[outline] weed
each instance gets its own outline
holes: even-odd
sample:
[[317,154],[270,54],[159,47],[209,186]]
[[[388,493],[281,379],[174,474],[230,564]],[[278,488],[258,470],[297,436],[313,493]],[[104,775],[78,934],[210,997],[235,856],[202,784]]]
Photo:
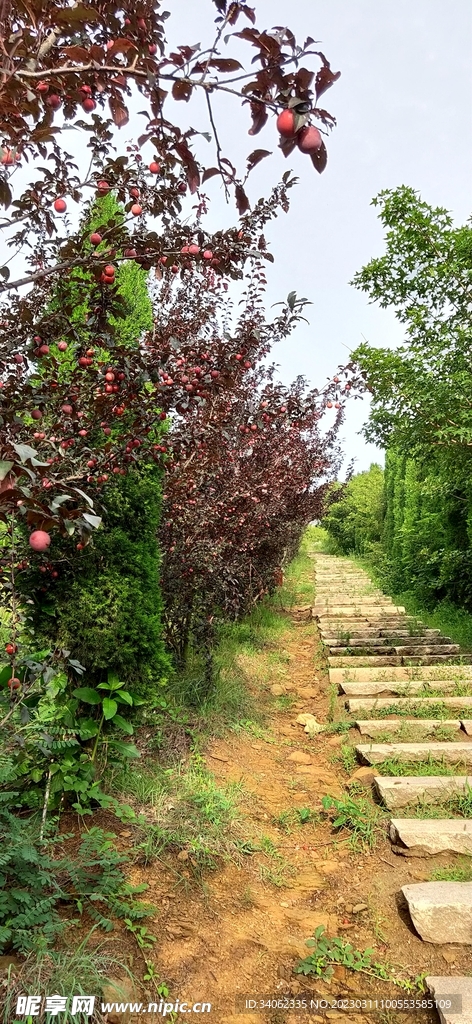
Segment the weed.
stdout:
[[337,705],[338,693],[338,689],[336,683],[330,683],[328,690],[328,707],[327,716],[328,722],[333,722],[335,716]]
[[463,793],[458,793],[453,795],[446,801],[438,803],[428,803],[423,800],[419,800],[408,812],[411,817],[415,817],[433,819],[441,819],[455,817],[472,818],[472,788],[467,784]]
[[330,759],[332,763],[337,764],[337,763],[341,764],[347,774],[352,774],[357,765],[355,747],[343,743],[340,750],[332,754]]
[[329,938],[325,936],[325,927],[321,925],[315,930],[313,938],[307,940],[305,944],[312,949],[311,953],[299,962],[294,969],[296,973],[307,975],[314,975],[324,981],[330,981],[334,974],[335,966],[343,966],[348,969],[375,978],[392,983],[409,992],[419,991],[423,993],[425,989],[424,976],[417,976],[414,980],[402,978],[396,975],[391,965],[372,960],[374,950],[370,948],[361,951],[356,949],[347,941],[339,937]]
[[393,758],[386,759],[382,762],[376,765],[379,774],[395,776],[448,776],[457,774],[462,775],[467,774],[467,765],[461,762],[453,763],[448,763],[443,759],[436,759],[430,756],[422,761],[403,761]]
[[469,859],[465,859],[453,867],[437,868],[431,873],[431,881],[445,881],[468,882],[472,882],[472,864]]
[[347,733],[350,729],[354,727],[354,723],[348,719],[341,719],[336,721],[332,721],[327,725],[325,727],[325,731],[327,735],[342,734]]
[[361,847],[373,848],[378,834],[382,831],[380,826],[383,818],[382,810],[365,797],[350,795],[335,798],[329,795],[323,797],[321,802],[324,811],[330,813],[332,820],[333,827],[337,829],[345,828],[351,832],[351,845],[354,849]]
[[276,710],[281,711],[290,710],[296,702],[294,697],[290,694],[284,694],[276,698],[274,703]]

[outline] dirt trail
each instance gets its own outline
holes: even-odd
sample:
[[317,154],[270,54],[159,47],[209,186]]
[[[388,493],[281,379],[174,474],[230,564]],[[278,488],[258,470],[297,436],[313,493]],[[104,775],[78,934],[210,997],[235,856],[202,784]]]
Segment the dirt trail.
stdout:
[[[137,873],[136,880],[148,882],[147,898],[160,910],[154,930],[160,941],[150,956],[175,998],[213,1003],[210,1018],[221,1024],[292,1024],[296,1021],[325,1019],[321,1014],[286,1008],[244,1013],[244,998],[301,999],[305,988],[330,997],[365,994],[379,998],[400,998],[406,995],[386,982],[372,981],[338,966],[331,984],[293,974],[294,963],[309,952],[304,942],[321,923],[331,936],[342,935],[360,949],[374,947],[376,960],[387,960],[414,977],[420,973],[437,974],[466,971],[467,951],[422,943],[398,904],[398,891],[405,881],[429,879],[433,867],[450,863],[445,855],[424,860],[394,856],[384,830],[373,852],[352,850],[347,832],[335,833],[325,815],[318,823],[293,821],[296,807],[320,812],[322,795],[341,796],[354,768],[341,762],[340,749],[350,737],[324,734],[309,738],[295,717],[309,711],[322,723],[327,721],[330,694],[326,668],[320,663],[318,631],[315,622],[300,610],[294,609],[278,642],[286,665],[277,669],[259,696],[265,707],[268,697],[274,705],[263,738],[241,733],[213,741],[205,751],[205,760],[218,785],[238,781],[243,788],[240,807],[248,837],[272,839],[276,855],[259,851],[205,877],[204,885],[193,883],[184,863],[179,866],[188,891],[158,865]],[[437,1021],[436,1015],[423,1010],[376,1018],[382,1022]],[[328,1010],[327,1019],[372,1023],[372,1016]],[[283,691],[295,700],[291,707],[279,711],[276,700]],[[291,812],[288,829],[278,816]]]

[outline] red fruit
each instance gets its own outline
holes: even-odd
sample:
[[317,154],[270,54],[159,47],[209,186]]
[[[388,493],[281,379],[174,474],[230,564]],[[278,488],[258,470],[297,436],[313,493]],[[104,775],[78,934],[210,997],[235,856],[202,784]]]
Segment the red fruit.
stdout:
[[99,180],[97,183],[97,189],[101,194],[105,194],[109,192],[110,191],[110,187],[107,181],[103,180]]
[[78,364],[82,367],[86,367],[90,364],[88,358],[81,356],[78,360]]
[[305,153],[309,153],[316,152],[322,146],[322,137],[318,129],[312,126],[309,126],[304,128],[298,133],[297,144],[300,150]]
[[124,256],[130,258],[136,258],[137,254],[137,252],[134,248],[131,248],[124,250]]
[[115,375],[112,371],[108,371],[105,375],[105,380],[109,382],[113,382],[115,379]]
[[73,407],[69,404],[65,404],[61,406],[61,411],[65,413],[67,415],[72,415],[73,411]]
[[80,430],[79,431],[79,436],[83,437],[87,436],[88,431],[86,429],[82,429]]
[[14,361],[18,364],[22,364],[24,360],[22,355],[20,353],[16,353],[14,357]]
[[12,656],[17,652],[18,648],[16,644],[9,642],[5,645],[5,650],[8,655]]
[[242,360],[243,357],[242,354],[238,353],[235,357],[238,361]]
[[29,544],[34,551],[41,552],[45,551],[48,549],[51,542],[51,536],[45,531],[41,530],[37,530],[32,532],[29,538]]
[[61,97],[55,93],[51,93],[46,99],[46,104],[51,107],[54,111],[59,109],[61,107],[62,103]]
[[175,264],[171,266],[171,272],[175,274],[179,271],[179,267]]
[[54,201],[54,209],[59,213],[64,213],[67,207],[67,205],[64,199],[60,198],[59,198]]
[[104,274],[109,277],[113,278],[115,275],[115,267],[110,264],[105,266],[104,270]]
[[189,254],[194,255],[198,255],[200,252],[200,247],[196,244],[193,244],[189,245],[188,250]]
[[145,31],[147,27],[145,19],[141,17],[141,18],[138,19],[137,24],[138,28],[139,28],[144,31]]
[[281,112],[277,118],[276,125],[280,135],[285,138],[292,138],[296,135],[295,122],[295,116],[293,110],[286,109]]
[[15,158],[11,150],[7,149],[2,151],[2,156],[0,162],[3,165],[11,165],[15,163]]
[[245,361],[244,363],[244,367],[247,368],[251,368],[252,364],[248,361]]
[[183,194],[184,192],[185,194],[187,190],[187,186],[185,182],[181,182],[178,186],[178,191]]
[[84,94],[88,96],[92,94],[92,90],[90,86],[88,84],[84,84],[79,87],[79,91]]
[[111,434],[111,428],[109,427],[104,427],[103,430],[104,434],[108,436],[109,435]]
[[152,56],[156,54],[157,50],[157,45],[155,44],[149,44],[148,49],[150,55]]
[[210,250],[205,250],[203,253],[203,259],[208,260],[212,260],[213,258],[213,252]]
[[163,256],[160,258],[160,262],[162,265],[166,265],[168,258],[167,256]]
[[82,103],[82,107],[85,112],[92,112],[96,108],[96,104],[95,100],[91,97],[87,97]]
[[87,467],[92,468],[94,468],[96,464],[96,460],[92,459],[91,459],[87,461]]
[[102,236],[97,232],[92,232],[90,236],[90,241],[94,246],[98,246],[101,242],[102,240]]
[[142,208],[140,204],[136,203],[134,204],[133,204],[131,208],[131,212],[133,216],[140,216],[142,213]]
[[333,403],[330,401],[329,400],[326,404],[327,408],[331,408],[333,407]]
[[62,352],[66,351],[68,348],[68,344],[64,341],[62,341],[58,343],[58,350]]
[[37,86],[36,89],[39,93],[45,93],[49,91],[49,83],[45,81],[41,80],[42,81],[39,81]]
[[21,680],[16,677],[12,677],[8,680],[7,684],[8,688],[12,691],[16,691],[20,689],[21,687]]
[[42,418],[42,414],[41,410],[37,409],[34,409],[31,414],[32,418],[35,420],[39,420]]
[[38,351],[38,355],[44,356],[48,355],[50,350],[48,345],[44,344],[39,347]]
[[151,173],[156,174],[160,173],[160,166],[158,162],[156,161],[152,161],[149,165],[149,169]]
[[130,195],[134,198],[139,199],[140,195],[139,189],[137,187],[134,187],[130,188]]

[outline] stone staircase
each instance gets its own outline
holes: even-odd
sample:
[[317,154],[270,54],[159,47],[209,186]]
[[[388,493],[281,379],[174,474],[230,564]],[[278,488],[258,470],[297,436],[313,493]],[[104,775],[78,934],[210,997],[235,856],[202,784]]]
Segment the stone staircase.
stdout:
[[[427,818],[427,804],[441,805],[458,798],[469,798],[472,816],[472,716],[472,658],[461,655],[460,646],[408,614],[372,585],[369,576],[348,560],[322,554],[316,554],[316,600],[313,609],[327,656],[329,678],[364,741],[355,747],[358,760],[364,764],[380,766],[373,782],[379,799],[398,816],[390,820],[389,834],[394,851],[425,855],[446,852],[472,856],[472,817]],[[402,889],[414,927],[422,940],[437,943],[462,943],[472,946],[472,882],[426,882],[404,885]],[[472,977],[427,978],[430,991],[462,994],[462,1012],[439,1012],[444,1024],[472,1024]],[[431,760],[439,765],[441,774],[415,774],[415,765]],[[411,775],[397,775],[387,769],[392,763],[412,765]],[[420,816],[400,817],[413,809]]]

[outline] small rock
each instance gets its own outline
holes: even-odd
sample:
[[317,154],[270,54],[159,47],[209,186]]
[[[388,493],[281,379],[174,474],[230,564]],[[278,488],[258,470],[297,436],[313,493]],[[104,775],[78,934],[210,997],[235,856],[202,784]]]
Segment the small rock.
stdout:
[[442,957],[446,963],[450,964],[454,964],[457,959],[457,955],[458,955],[457,951],[453,950],[444,950],[442,953]]
[[[110,978],[103,987],[102,994],[103,1002],[114,1003],[132,1002],[135,996],[135,992],[133,983],[130,978]],[[109,1024],[130,1024],[132,1017],[131,1011],[126,1010],[123,1012],[108,1012],[107,1019]]]
[[311,756],[303,751],[298,750],[292,752],[287,759],[298,764],[307,765],[312,764],[312,760]]
[[131,830],[124,830],[126,831],[122,831],[119,833],[120,837],[127,838],[131,837],[133,833],[132,832]]
[[378,775],[378,769],[371,766],[361,766],[354,772],[349,781],[350,782],[356,782],[367,787],[371,786],[376,775]]
[[329,746],[334,747],[339,747],[342,743],[342,737],[338,735],[334,735],[329,739],[328,744]]
[[284,686],[282,684],[278,684],[276,683],[271,686],[270,690],[271,694],[275,696],[279,696],[284,695],[286,691]]
[[352,913],[356,914],[365,911],[369,909],[368,904],[364,903],[360,903],[355,905],[354,905],[352,909]]
[[178,861],[187,861],[189,858],[189,853],[185,850],[181,850],[177,856]]

